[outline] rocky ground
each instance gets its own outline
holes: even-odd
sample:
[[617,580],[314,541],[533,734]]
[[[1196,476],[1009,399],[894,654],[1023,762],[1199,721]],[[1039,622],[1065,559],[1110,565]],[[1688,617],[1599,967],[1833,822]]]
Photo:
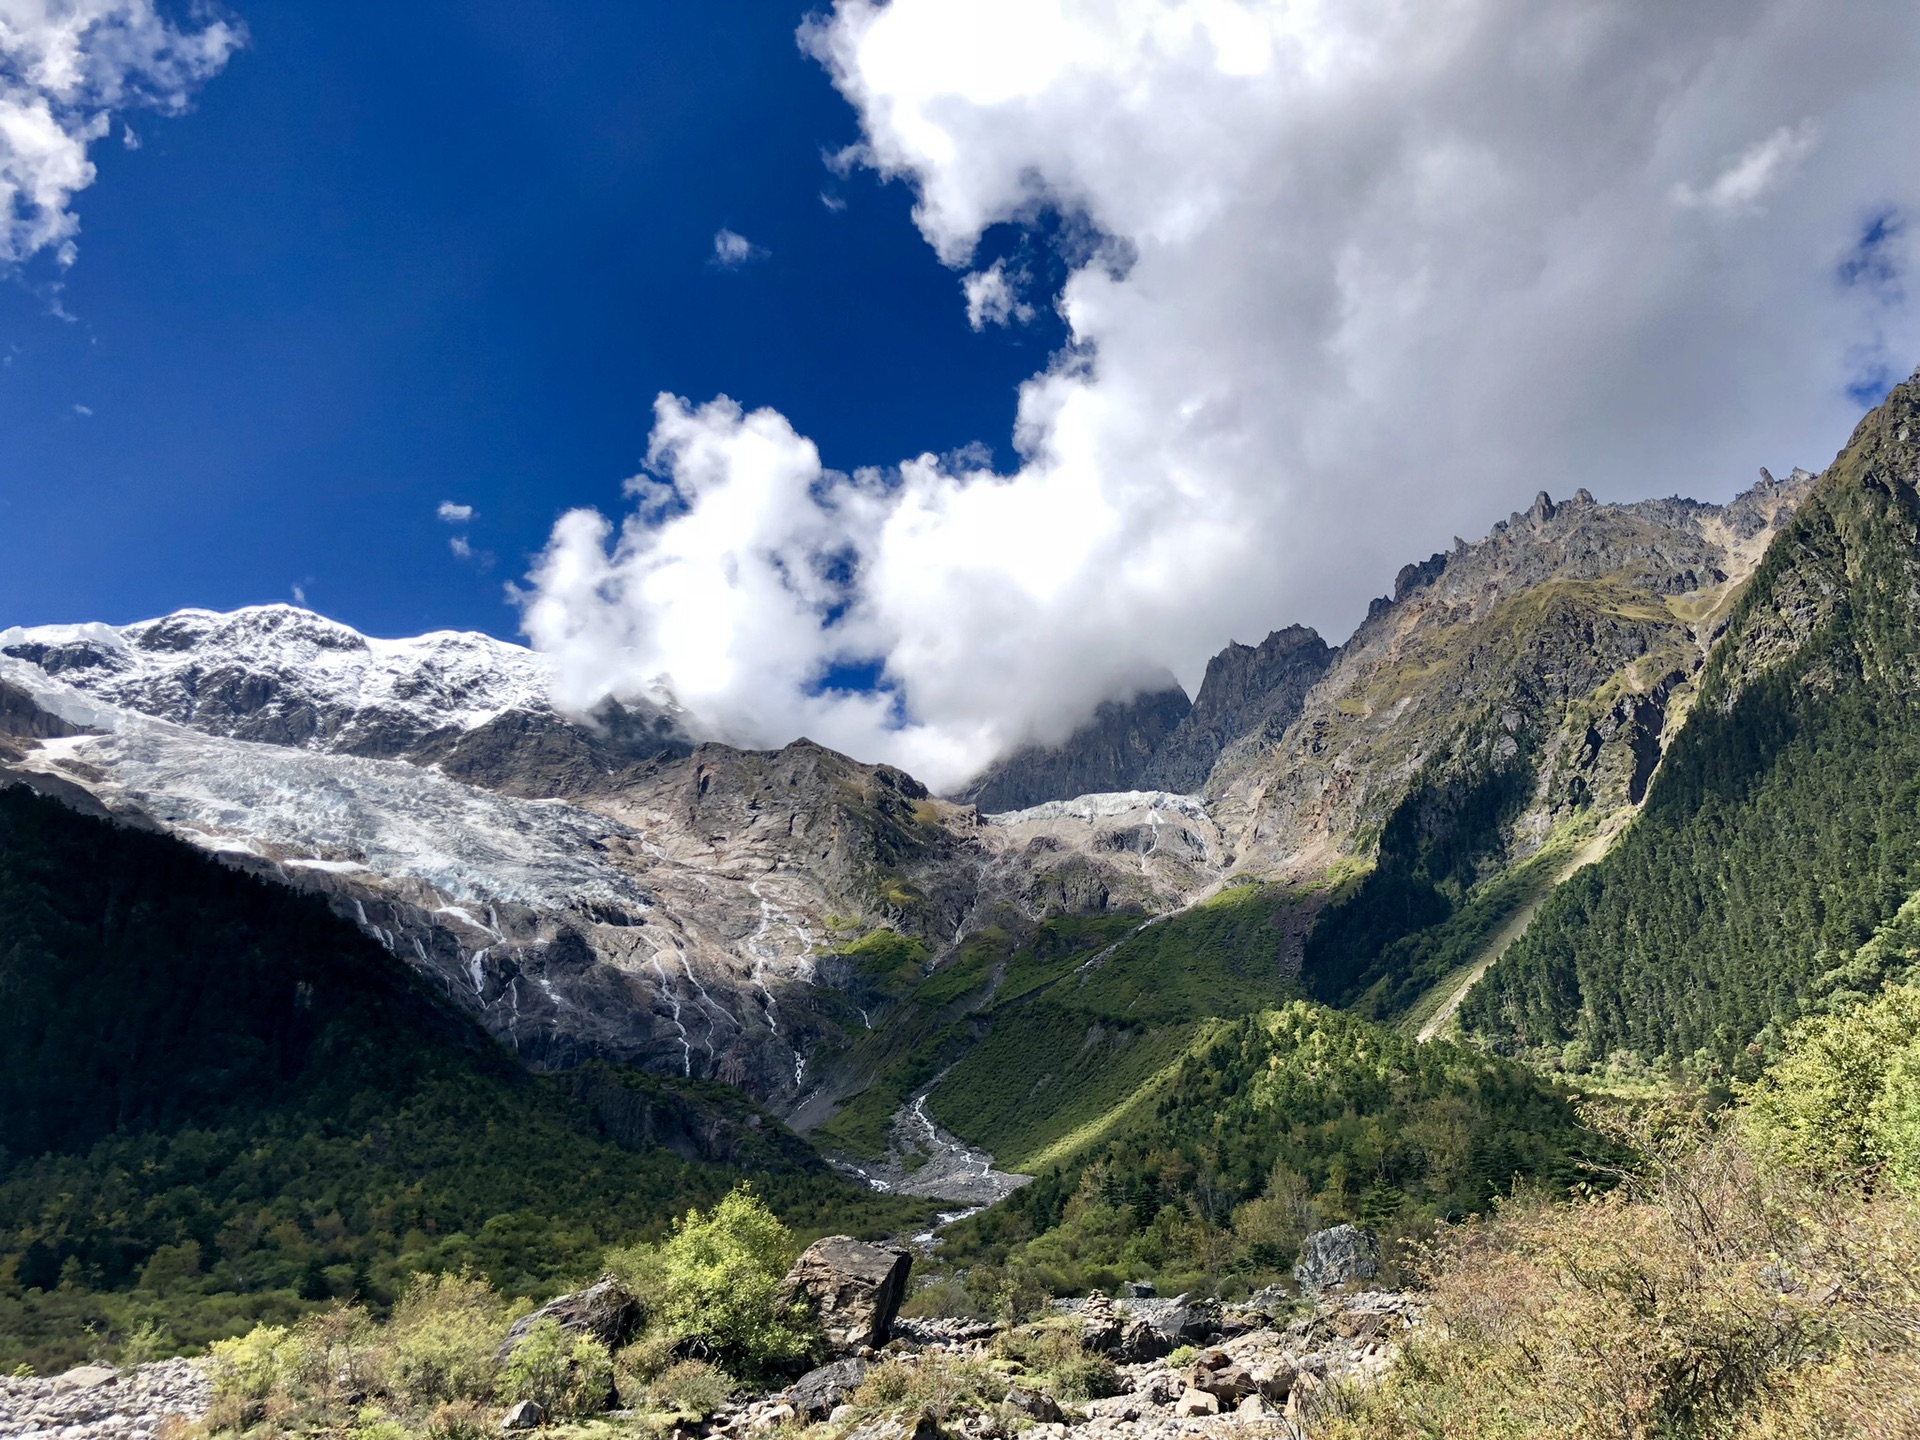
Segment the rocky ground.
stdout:
[[[983,1322],[902,1318],[894,1323],[892,1339],[875,1359],[849,1358],[812,1373],[784,1391],[734,1404],[716,1415],[701,1432],[713,1437],[743,1437],[825,1420],[849,1440],[993,1440],[1016,1432],[1037,1440],[1143,1440],[1147,1437],[1301,1435],[1318,1398],[1342,1382],[1370,1383],[1392,1365],[1405,1334],[1421,1322],[1417,1297],[1397,1292],[1372,1291],[1323,1299],[1309,1314],[1285,1318],[1296,1306],[1276,1292],[1232,1308],[1186,1300],[1087,1298],[1060,1307],[1080,1321],[1083,1344],[1116,1360],[1118,1393],[1076,1404],[1057,1402],[1024,1379],[1022,1366],[1001,1359],[999,1326]],[[979,1361],[1004,1378],[1005,1394],[997,1401],[863,1415],[852,1402],[871,1365],[888,1359],[922,1367],[963,1360]]]
[[0,1377],[0,1437],[56,1437],[60,1440],[147,1440],[201,1419],[211,1402],[211,1386],[200,1361],[170,1359],[121,1371],[105,1365],[82,1366],[56,1377]]

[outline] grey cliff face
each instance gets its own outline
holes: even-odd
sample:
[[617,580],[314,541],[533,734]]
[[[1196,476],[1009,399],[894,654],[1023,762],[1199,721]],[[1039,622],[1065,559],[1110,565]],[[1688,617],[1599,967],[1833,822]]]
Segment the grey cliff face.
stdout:
[[1312,628],[1295,625],[1271,633],[1257,648],[1234,643],[1210,660],[1200,691],[1191,709],[1144,769],[1145,788],[1188,794],[1200,791],[1222,750],[1235,739],[1262,736],[1277,739],[1299,714],[1307,693],[1331,663],[1335,654]]
[[1142,694],[1129,703],[1105,702],[1098,707],[1093,718],[1056,747],[1027,746],[996,763],[954,798],[989,813],[1024,810],[1051,800],[1064,800],[1087,794],[1162,788],[1149,782],[1149,772],[1160,749],[1187,718],[1191,707],[1184,690],[1171,682],[1163,688]]

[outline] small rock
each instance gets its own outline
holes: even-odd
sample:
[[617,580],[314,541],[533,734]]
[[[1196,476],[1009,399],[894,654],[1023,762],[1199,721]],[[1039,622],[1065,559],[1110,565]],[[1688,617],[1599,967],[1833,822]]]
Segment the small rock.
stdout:
[[747,1428],[753,1431],[775,1428],[796,1418],[796,1410],[792,1405],[781,1403],[756,1410]]
[[930,1414],[923,1412],[909,1420],[891,1417],[883,1417],[867,1422],[848,1433],[847,1440],[941,1440],[940,1428],[936,1419]]
[[1125,1282],[1122,1287],[1123,1294],[1128,1298],[1138,1299],[1143,1298],[1153,1298],[1157,1296],[1157,1288],[1152,1281],[1137,1281]]
[[509,1408],[502,1420],[500,1428],[504,1431],[535,1429],[542,1425],[546,1417],[544,1409],[536,1402],[529,1399],[518,1402]]
[[1237,1416],[1244,1421],[1259,1421],[1265,1419],[1270,1413],[1268,1406],[1257,1392],[1246,1396],[1239,1403],[1236,1409]]
[[848,1423],[853,1417],[856,1409],[850,1404],[843,1403],[834,1407],[827,1417],[830,1425],[838,1426]]
[[1187,1418],[1219,1414],[1219,1403],[1215,1396],[1203,1390],[1189,1389],[1176,1401],[1175,1414],[1182,1418]]

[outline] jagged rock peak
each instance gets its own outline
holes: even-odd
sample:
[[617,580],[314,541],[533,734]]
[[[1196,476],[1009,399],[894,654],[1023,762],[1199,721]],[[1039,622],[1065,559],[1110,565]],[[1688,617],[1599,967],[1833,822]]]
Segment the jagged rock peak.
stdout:
[[1124,702],[1104,701],[1086,723],[1057,746],[1028,745],[997,762],[953,798],[987,812],[1015,811],[1084,794],[1162,788],[1144,783],[1151,761],[1192,709],[1186,693],[1169,674],[1162,685]]
[[1298,715],[1306,694],[1331,663],[1335,652],[1309,627],[1294,625],[1270,633],[1258,647],[1231,643],[1211,660],[1193,707],[1143,772],[1149,788],[1188,794],[1200,790],[1222,750],[1234,740],[1253,734],[1277,738]]

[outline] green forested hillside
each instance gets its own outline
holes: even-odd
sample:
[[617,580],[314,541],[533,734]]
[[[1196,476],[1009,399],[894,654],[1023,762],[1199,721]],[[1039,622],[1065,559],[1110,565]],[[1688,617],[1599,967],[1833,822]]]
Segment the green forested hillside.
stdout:
[[851,968],[850,1001],[868,1010],[874,1028],[848,1027],[859,1040],[836,1064],[861,1086],[818,1134],[831,1146],[870,1156],[886,1152],[888,1120],[913,1093],[940,1077],[927,1106],[939,1123],[1017,1169],[1070,1131],[1102,1115],[1178,1054],[1205,1019],[1244,1015],[1282,1002],[1298,992],[1282,965],[1288,918],[1297,898],[1284,888],[1241,884],[1185,911],[1154,919],[1137,913],[1086,918],[1056,917],[1017,935],[992,927],[969,938],[949,964],[928,974],[928,949],[889,931],[875,931],[827,963]]
[[1461,1009],[1464,1024],[1498,1044],[1538,1050],[1570,1044],[1579,1061],[1623,1050],[1752,1072],[1754,1037],[1828,992],[1878,979],[1844,971],[1854,954],[1920,885],[1920,439],[1919,376],[1868,418],[1767,556],[1737,608],[1702,682],[1700,699],[1661,764],[1643,813],[1605,861],[1576,875],[1547,902],[1526,935],[1492,968]]
[[111,1352],[143,1321],[188,1345],[337,1296],[390,1299],[406,1271],[472,1264],[509,1292],[546,1289],[591,1266],[606,1242],[654,1233],[690,1202],[707,1202],[748,1174],[799,1228],[889,1229],[918,1211],[843,1183],[802,1144],[725,1085],[681,1085],[603,1065],[561,1079],[532,1076],[468,1022],[437,1005],[396,961],[314,900],[235,872],[175,841],[90,820],[19,788],[0,791],[0,1366],[59,1363],[97,1345]]
[[947,1253],[953,1263],[989,1263],[1057,1293],[1151,1275],[1178,1289],[1280,1278],[1308,1230],[1343,1220],[1365,1221],[1390,1237],[1427,1231],[1435,1220],[1477,1211],[1524,1179],[1561,1194],[1582,1176],[1580,1160],[1602,1148],[1567,1100],[1522,1066],[1452,1043],[1417,1044],[1358,1017],[1297,1000],[1278,1009],[1200,1026],[1191,1045],[1085,1146],[1043,1170],[1034,1183],[957,1231]]

